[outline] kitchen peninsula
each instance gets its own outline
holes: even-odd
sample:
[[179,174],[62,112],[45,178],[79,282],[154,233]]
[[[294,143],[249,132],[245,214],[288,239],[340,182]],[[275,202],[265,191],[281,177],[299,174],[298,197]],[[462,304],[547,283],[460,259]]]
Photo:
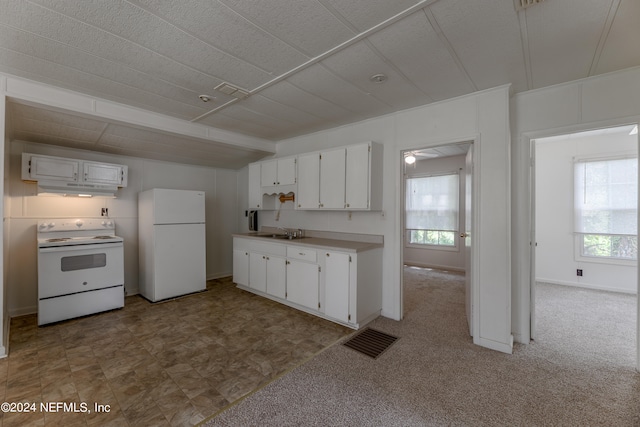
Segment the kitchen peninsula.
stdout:
[[265,226],[260,232],[233,234],[233,279],[239,288],[357,330],[380,315],[382,296],[382,258],[383,236],[315,231],[305,231],[303,236],[289,239],[282,230]]

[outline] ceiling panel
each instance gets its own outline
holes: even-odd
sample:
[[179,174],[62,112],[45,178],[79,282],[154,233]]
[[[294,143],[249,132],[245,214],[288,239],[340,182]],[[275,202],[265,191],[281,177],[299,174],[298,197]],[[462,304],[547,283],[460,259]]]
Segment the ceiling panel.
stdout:
[[[338,76],[352,85],[359,88],[366,94],[382,103],[395,109],[407,108],[425,104],[431,102],[427,95],[395,69],[385,62],[383,57],[377,54],[364,42],[359,42],[326,59],[321,63],[334,72]],[[371,75],[382,73],[389,79],[383,83],[376,83],[370,80]]]
[[357,31],[362,32],[419,3],[419,0],[398,0],[394,1],[384,0],[351,0],[347,1],[341,0],[318,0],[322,3],[348,21]]
[[[511,0],[487,0],[479,1],[457,0],[438,1],[429,7],[444,35],[451,45],[465,70],[479,90],[495,87],[507,83],[511,83],[514,91],[528,90],[518,15]],[[548,1],[530,8],[544,7],[554,1]]]
[[370,42],[406,76],[433,101],[454,97],[474,91],[474,87],[462,69],[460,69],[448,49],[438,36],[422,10],[407,17],[390,27],[375,34],[369,38]]
[[292,84],[301,88],[317,96],[322,99],[341,106],[352,113],[358,112],[363,115],[380,114],[391,112],[389,105],[383,102],[369,96],[362,90],[348,83],[322,65],[317,64],[291,76],[287,81]]
[[637,65],[640,57],[640,1],[634,0],[621,0],[617,10],[612,10],[616,15],[610,30],[606,35],[606,39],[603,49],[596,66],[593,74],[600,74],[631,67]]
[[4,63],[10,63],[18,70],[28,72],[32,70],[47,69],[46,80],[56,86],[66,88],[113,101],[123,103],[156,112],[173,116],[184,119],[188,119],[205,111],[199,107],[171,101],[171,99],[160,96],[152,92],[145,91],[133,86],[126,85],[80,71],[76,69],[46,61],[33,56],[30,56],[0,48],[0,69]]
[[348,111],[337,104],[329,102],[285,81],[261,91],[261,95],[280,103],[288,105],[315,116],[324,118],[325,120],[332,121],[336,120],[348,114]]
[[201,39],[225,52],[230,54],[271,73],[280,74],[310,59],[284,42],[252,24],[242,16],[217,1],[205,0],[164,1],[150,0],[133,0],[132,2],[161,17],[184,31]]
[[548,1],[526,10],[526,17],[528,33],[528,38],[532,67],[532,75],[534,88],[539,88],[563,82],[588,77],[602,32],[605,27],[611,0],[566,0],[564,1]]
[[260,1],[250,0],[219,0],[263,29],[304,53],[310,56],[316,56],[321,54],[355,35],[355,33],[349,29],[317,1],[283,0]]
[[[172,83],[177,86],[202,91],[216,86],[222,81],[138,45],[132,44],[121,38],[107,32],[71,19],[24,1],[17,2],[4,0],[0,5],[0,24],[39,36],[41,41],[47,40],[56,42],[69,47],[69,52],[60,58],[60,61],[68,61],[79,52],[99,57],[111,61],[120,67],[127,67]],[[48,67],[34,69],[33,73],[41,75],[43,79],[47,78]],[[4,46],[10,40],[0,39],[0,47]]]
[[[270,79],[267,72],[252,66],[192,36],[159,18],[126,1],[113,0],[108,7],[104,7],[104,0],[84,0],[80,2],[61,2],[57,0],[31,0],[63,15],[78,20],[127,40],[132,44],[136,44],[200,71],[214,76],[223,80],[230,81],[243,87],[252,88],[261,84]],[[210,64],[216,64],[214,69]]]

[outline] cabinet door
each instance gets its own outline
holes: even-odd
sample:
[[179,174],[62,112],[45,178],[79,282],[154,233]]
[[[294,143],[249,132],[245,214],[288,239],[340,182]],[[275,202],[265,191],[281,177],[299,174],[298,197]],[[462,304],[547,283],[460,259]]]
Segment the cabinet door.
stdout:
[[121,166],[117,165],[104,164],[91,162],[83,162],[83,177],[85,182],[92,183],[114,185],[121,185],[123,178],[123,169]]
[[249,252],[242,250],[233,250],[233,282],[239,285],[245,286],[249,286]]
[[267,257],[266,274],[266,292],[273,296],[284,299],[286,298],[286,262],[285,258],[270,256]]
[[294,260],[288,260],[286,271],[287,295],[287,300],[296,303],[314,310],[318,310],[319,300],[319,268],[317,264],[308,263]]
[[279,159],[277,162],[277,185],[288,185],[295,184],[296,180],[296,158],[286,158],[284,159]]
[[70,159],[54,158],[32,156],[30,160],[30,177],[35,179],[44,180],[60,180],[73,182],[78,181],[79,161]]
[[370,191],[369,186],[370,181],[369,177],[370,153],[368,144],[361,144],[346,148],[346,203],[345,207],[348,209],[369,209],[369,195]]
[[324,313],[328,316],[346,322],[350,322],[349,313],[350,274],[350,259],[349,254],[336,252],[325,252],[325,296]]
[[345,149],[337,149],[324,152],[321,154],[320,167],[320,207],[326,209],[345,209]]
[[253,163],[249,164],[248,171],[248,201],[249,209],[261,209],[262,198],[261,181],[261,167],[260,163]]
[[267,256],[259,253],[249,252],[249,287],[262,292],[266,292],[267,274],[266,276],[267,266]]
[[277,160],[272,160],[268,161],[261,162],[261,186],[265,187],[277,185]]
[[310,153],[312,154],[300,155],[298,158],[298,193],[296,194],[297,202],[296,207],[300,209],[318,209],[319,205],[320,173],[320,158],[318,153]]

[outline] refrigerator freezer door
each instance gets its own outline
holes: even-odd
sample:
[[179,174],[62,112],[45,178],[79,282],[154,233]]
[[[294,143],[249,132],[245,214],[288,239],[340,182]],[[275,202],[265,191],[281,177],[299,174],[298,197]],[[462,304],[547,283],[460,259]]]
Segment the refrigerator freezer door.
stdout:
[[201,223],[205,223],[205,193],[202,191],[194,191],[163,189],[153,189],[153,204],[154,224],[172,224]]
[[181,224],[177,225],[154,225],[154,248],[155,252],[154,267],[154,294],[152,298],[146,297],[153,301],[157,301],[204,290],[206,289],[206,263],[205,224]]

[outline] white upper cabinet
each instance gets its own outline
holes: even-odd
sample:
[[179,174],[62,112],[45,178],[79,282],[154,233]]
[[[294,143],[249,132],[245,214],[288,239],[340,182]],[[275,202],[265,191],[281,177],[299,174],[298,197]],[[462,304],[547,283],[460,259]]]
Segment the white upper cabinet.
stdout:
[[289,158],[275,159],[261,162],[261,187],[270,187],[277,186],[292,185],[296,183],[296,160],[294,156]]
[[80,160],[30,155],[26,178],[23,167],[23,179],[40,180],[59,180],[77,182],[79,178]]
[[382,209],[383,145],[372,142],[368,142],[330,150],[300,155],[298,159],[298,188],[296,209],[359,210],[380,210]]
[[320,209],[345,209],[345,183],[346,173],[345,175],[346,149],[339,149],[322,152],[320,159]]
[[90,185],[118,187],[127,187],[128,167],[123,165],[97,162],[27,153],[22,153],[22,180],[45,182],[55,182],[57,186],[64,183],[78,183],[89,187]]
[[369,209],[370,183],[370,145],[365,144],[351,146],[346,148],[346,173],[345,206],[346,209]]
[[109,184],[119,186],[126,186],[126,182],[123,181],[126,179],[122,165],[97,163],[95,162],[83,162],[83,178],[84,182],[88,182],[100,184]]
[[249,165],[249,209],[275,209],[276,205],[274,195],[293,192],[295,196],[295,209],[304,210],[382,210],[383,146],[373,141],[321,151],[301,154],[296,157],[289,157],[258,162]]
[[295,208],[302,209],[318,209],[320,206],[320,153],[311,153],[298,156],[298,191],[296,195],[297,203]]

